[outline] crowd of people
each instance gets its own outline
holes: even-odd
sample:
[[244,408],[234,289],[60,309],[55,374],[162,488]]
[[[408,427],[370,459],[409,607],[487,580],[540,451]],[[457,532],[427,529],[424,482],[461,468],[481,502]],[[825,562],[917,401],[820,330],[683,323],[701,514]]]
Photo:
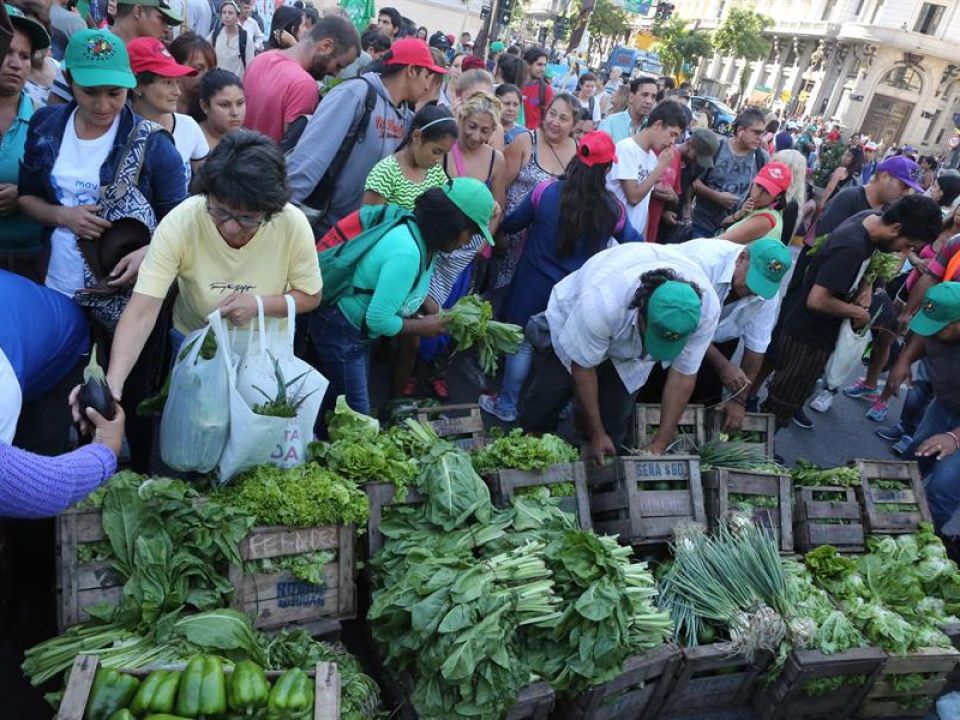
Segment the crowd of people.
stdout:
[[[553,432],[569,413],[586,459],[598,463],[622,450],[637,399],[661,403],[662,423],[646,452],[666,453],[687,403],[723,405],[726,431],[737,432],[748,410],[772,412],[779,423],[814,428],[804,405],[825,413],[838,392],[870,399],[868,418],[883,423],[888,402],[918,367],[898,424],[877,429],[899,454],[922,461],[938,528],[960,504],[960,390],[953,370],[960,359],[960,237],[956,237],[960,177],[902,147],[882,150],[868,139],[778,118],[752,106],[740,111],[727,137],[717,134],[689,106],[690,88],[662,78],[594,73],[577,64],[563,77],[549,78],[545,48],[494,42],[482,53],[469,38],[428,31],[386,7],[361,33],[345,15],[296,4],[279,6],[265,28],[246,0],[189,3],[183,19],[161,0],[121,0],[86,20],[64,5],[48,15],[18,1],[5,7],[13,29],[0,77],[0,298],[0,516],[53,515],[114,472],[123,436],[132,468],[156,470],[155,419],[137,414],[136,405],[158,391],[182,342],[217,310],[235,327],[252,323],[261,305],[266,316],[286,317],[288,296],[297,312],[297,351],[330,381],[316,433],[324,434],[323,414],[341,394],[357,412],[376,414],[381,385],[391,399],[429,392],[444,401],[451,345],[441,311],[471,293],[490,299],[498,317],[526,329],[519,352],[507,357],[498,393],[479,387],[478,405],[490,416],[533,432]],[[316,251],[334,234],[346,239],[360,230],[380,235],[356,263],[346,289],[325,290]],[[873,341],[867,376],[849,387],[816,386],[850,334],[870,328]],[[81,366],[94,344],[105,362],[107,384],[121,407],[112,421],[79,405],[76,388]],[[93,443],[71,451],[71,419],[93,433]],[[873,270],[880,255],[894,256],[894,273]],[[882,392],[878,379],[892,365]]]

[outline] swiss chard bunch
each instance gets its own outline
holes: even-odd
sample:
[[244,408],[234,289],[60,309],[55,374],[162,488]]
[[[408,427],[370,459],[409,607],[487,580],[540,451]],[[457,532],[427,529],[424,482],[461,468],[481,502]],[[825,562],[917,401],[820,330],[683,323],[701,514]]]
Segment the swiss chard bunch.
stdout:
[[577,449],[559,437],[548,433],[538,437],[525,434],[518,427],[505,435],[498,429],[494,429],[492,442],[473,452],[472,457],[473,466],[478,474],[487,475],[502,469],[512,469],[528,471],[541,472],[556,464],[575,462],[580,458]]
[[466,350],[476,345],[478,349],[480,367],[487,376],[496,374],[499,362],[499,355],[514,355],[524,338],[523,329],[516,325],[494,321],[492,307],[488,302],[475,295],[463,296],[451,309],[442,311],[440,315],[448,320],[447,330],[456,343],[458,351]]

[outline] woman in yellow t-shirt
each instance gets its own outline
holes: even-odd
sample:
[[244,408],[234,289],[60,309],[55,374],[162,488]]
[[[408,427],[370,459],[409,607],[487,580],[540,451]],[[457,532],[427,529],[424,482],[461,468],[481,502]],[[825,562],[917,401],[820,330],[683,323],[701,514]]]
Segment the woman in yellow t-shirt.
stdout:
[[235,326],[247,325],[257,314],[256,296],[260,296],[267,316],[286,317],[285,293],[293,296],[297,313],[309,312],[319,306],[322,283],[312,230],[304,214],[288,202],[290,194],[282,153],[272,141],[253,131],[239,130],[222,139],[195,178],[199,194],[178,205],[158,226],[140,270],[133,294],[117,326],[106,379],[118,400],[128,375],[155,324],[163,301],[175,280],[180,291],[173,309],[173,344],[176,350],[186,334],[203,327],[209,314],[216,309]]

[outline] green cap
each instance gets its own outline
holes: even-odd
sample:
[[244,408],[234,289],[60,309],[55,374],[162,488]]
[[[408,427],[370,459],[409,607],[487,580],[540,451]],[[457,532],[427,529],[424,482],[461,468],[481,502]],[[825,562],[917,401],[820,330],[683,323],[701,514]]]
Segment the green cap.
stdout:
[[687,282],[667,281],[655,290],[650,297],[647,309],[646,328],[643,339],[643,344],[647,352],[658,361],[670,361],[676,358],[682,351],[687,338],[694,332],[700,321],[701,302],[695,290]]
[[931,287],[924,296],[919,312],[912,320],[909,325],[910,330],[921,336],[931,336],[937,334],[949,324],[960,320],[960,282],[943,282]]
[[121,38],[107,30],[97,29],[89,29],[74,33],[70,38],[65,51],[64,60],[65,68],[70,72],[72,80],[82,87],[111,86],[133,89],[136,85],[136,79],[131,69],[127,51]]
[[179,25],[183,22],[183,18],[176,14],[165,0],[118,0],[118,4],[131,5],[139,5],[145,7],[154,7],[163,15],[167,24],[173,26]]
[[464,178],[460,177],[452,180],[443,186],[443,190],[449,199],[471,220],[479,227],[481,233],[490,245],[494,246],[494,241],[489,229],[488,225],[493,213],[495,202],[491,193],[485,183],[473,178]]
[[749,264],[746,277],[746,283],[751,292],[765,299],[771,299],[777,295],[782,281],[792,265],[792,259],[789,249],[777,238],[765,237],[758,240],[749,245]]
[[14,30],[18,30],[26,34],[30,39],[32,50],[44,49],[50,46],[50,37],[45,28],[38,22],[26,16],[21,9],[5,3],[5,8],[13,26]]
[[490,46],[491,52],[495,53],[504,52],[506,47],[504,43],[500,41],[494,41]]

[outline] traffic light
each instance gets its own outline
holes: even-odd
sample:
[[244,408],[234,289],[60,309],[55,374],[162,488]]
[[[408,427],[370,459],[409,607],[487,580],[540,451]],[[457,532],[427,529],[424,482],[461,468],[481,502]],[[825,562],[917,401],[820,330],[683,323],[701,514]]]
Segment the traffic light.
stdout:
[[559,16],[554,19],[553,33],[555,38],[560,39],[565,37],[569,28],[570,20],[567,16]]
[[497,10],[496,22],[501,25],[505,25],[509,24],[510,19],[512,12],[512,4],[513,0],[500,0]]
[[669,19],[672,15],[675,9],[674,4],[661,2],[656,7],[655,17],[663,19]]

